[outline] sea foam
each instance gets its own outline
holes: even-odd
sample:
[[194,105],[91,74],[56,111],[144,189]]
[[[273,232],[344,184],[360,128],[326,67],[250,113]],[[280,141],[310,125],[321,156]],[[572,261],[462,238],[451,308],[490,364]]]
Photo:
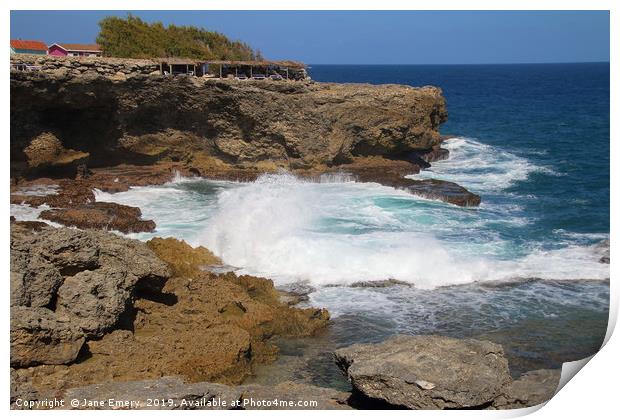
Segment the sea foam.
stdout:
[[[524,179],[534,171],[548,171],[513,154],[467,139],[455,139],[446,143],[453,153],[452,159],[436,163],[434,169],[439,178],[454,175],[466,187],[476,186],[504,199],[484,201],[480,208],[462,208],[444,203],[424,200],[402,191],[372,183],[357,183],[346,177],[336,176],[324,177],[313,182],[285,173],[264,175],[249,184],[178,177],[166,185],[132,188],[126,192],[111,194],[96,191],[98,201],[112,201],[141,207],[144,218],[156,220],[157,230],[153,233],[134,234],[141,239],[157,236],[173,236],[210,249],[230,266],[240,267],[239,272],[268,277],[279,283],[308,281],[315,285],[350,284],[355,282],[394,279],[411,283],[422,289],[484,281],[510,281],[533,278],[563,280],[609,278],[609,266],[599,263],[600,250],[591,246],[594,240],[578,239],[552,231],[543,242],[528,239],[528,226],[536,222],[536,215],[525,212],[522,207],[533,197],[514,196],[504,191],[516,179]],[[483,174],[474,172],[468,165],[481,164]],[[597,234],[593,237],[604,239],[606,235]]]
[[449,159],[434,162],[430,168],[408,177],[415,179],[426,179],[435,178],[458,183],[465,186],[475,192],[484,193],[501,191],[511,186],[516,182],[526,180],[531,173],[538,172],[549,174],[556,174],[553,170],[532,163],[523,157],[490,145],[482,143],[471,138],[455,137],[445,141],[442,146],[450,151]]
[[376,205],[376,201],[392,195],[397,200],[402,192],[370,184],[345,183],[326,185],[301,181],[291,176],[267,176],[242,187],[221,192],[213,215],[198,242],[212,250],[229,264],[243,268],[243,272],[270,277],[281,282],[306,280],[316,284],[344,284],[360,281],[395,279],[412,283],[421,288],[431,288],[477,281],[510,280],[517,278],[575,279],[603,279],[609,276],[608,267],[597,262],[596,250],[586,247],[568,247],[556,250],[532,249],[531,253],[511,259],[500,258],[493,254],[493,248],[506,245],[500,241],[481,237],[478,247],[462,241],[438,240],[425,225],[414,220],[401,220],[389,209]]

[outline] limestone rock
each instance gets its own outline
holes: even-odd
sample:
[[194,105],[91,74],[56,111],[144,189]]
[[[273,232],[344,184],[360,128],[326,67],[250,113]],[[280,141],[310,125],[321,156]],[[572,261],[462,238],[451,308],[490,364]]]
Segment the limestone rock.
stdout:
[[411,182],[406,189],[413,194],[426,198],[436,200],[440,200],[445,202],[463,207],[478,206],[482,198],[478,195],[469,191],[463,187],[455,183],[447,181],[432,179],[428,180],[410,180]]
[[502,391],[501,395],[497,397],[493,404],[493,408],[504,409],[521,408],[533,406],[546,402],[553,397],[558,387],[561,375],[561,369],[551,370],[544,369],[525,373],[521,377],[507,385]]
[[470,339],[459,339],[437,336],[412,336],[398,335],[378,344],[357,344],[336,351],[335,356],[337,363],[350,379],[355,391],[367,397],[384,401],[391,405],[417,409],[435,409],[484,407],[490,405],[510,381],[508,363],[501,346],[490,342]]
[[430,199],[439,200],[460,206],[478,206],[481,201],[480,196],[469,191],[463,187],[453,182],[433,179],[419,180],[406,178],[407,175],[417,174],[420,166],[407,161],[397,161],[375,157],[362,159],[355,159],[352,163],[342,165],[337,169],[351,174],[356,180],[363,182],[375,182],[403,190],[415,195]]
[[133,299],[133,293],[137,286],[142,289],[160,289],[170,274],[167,265],[159,259],[140,241],[127,239],[105,232],[46,227],[37,232],[15,226],[11,233],[11,301],[13,305],[32,306],[55,306],[56,313],[70,318],[91,337],[100,336],[116,324]]
[[[99,245],[98,266],[76,272],[65,278],[57,294],[56,311],[58,315],[65,315],[86,332],[89,339],[85,345],[88,360],[51,370],[45,365],[19,371],[20,383],[32,384],[22,387],[23,393],[33,388],[42,392],[54,389],[66,389],[99,382],[153,379],[174,374],[192,382],[204,381],[237,384],[252,373],[253,364],[275,360],[278,349],[268,340],[275,336],[300,336],[312,334],[329,323],[328,311],[312,308],[293,308],[280,302],[279,294],[270,280],[251,276],[237,276],[233,273],[219,274],[201,271],[198,267],[214,258],[205,248],[194,248],[176,239],[155,239],[147,244],[153,251],[140,242],[127,240],[105,232],[47,228],[36,235],[51,235],[47,231],[66,231],[74,235],[94,238]],[[156,255],[169,262],[173,277],[167,278],[156,270],[157,264],[165,265]]]
[[11,305],[15,305],[39,307],[48,306],[55,299],[56,293],[63,280],[63,275],[98,266],[98,246],[84,234],[80,234],[76,232],[51,230],[48,226],[40,229],[38,234],[20,224],[16,223],[12,226],[11,237]]
[[[159,63],[147,60],[135,64],[129,60],[112,65],[116,70],[116,76],[87,77],[88,73],[101,74],[96,68],[111,59],[103,58],[100,63],[80,62],[75,66],[92,68],[86,72],[62,77],[48,70],[34,76],[22,71],[11,76],[11,169],[13,174],[30,173],[33,169],[22,152],[39,133],[59,133],[65,142],[89,154],[89,166],[94,167],[112,166],[120,163],[140,165],[179,161],[191,175],[250,181],[262,173],[280,170],[324,170],[370,157],[386,158],[394,166],[400,166],[395,159],[408,163],[409,169],[395,177],[392,168],[385,174],[382,169],[359,171],[355,175],[361,182],[376,182],[406,190],[413,194],[462,206],[478,206],[481,197],[451,182],[435,180],[411,180],[403,176],[416,173],[430,161],[445,158],[448,152],[440,147],[442,140],[438,127],[448,118],[442,89],[426,86],[315,83],[304,81],[290,83],[176,78],[150,75],[159,70]],[[69,115],[79,112],[79,117],[59,121],[43,117],[50,112]],[[58,61],[60,68],[70,66],[70,61]]]
[[138,286],[146,290],[156,290],[161,288],[169,275],[168,267],[160,260],[141,242],[134,240],[129,240],[100,232],[89,232],[99,238],[101,267],[95,270],[86,270],[66,279],[58,291],[57,311],[76,318],[77,322],[89,336],[97,337],[108,331],[116,324],[131,302],[133,290]]
[[33,308],[21,306],[13,306],[11,310],[11,331],[10,335],[11,347],[11,366],[24,367],[40,364],[62,364],[69,363],[75,360],[85,341],[85,337],[80,328],[73,324],[69,318],[61,316],[46,308]]
[[23,150],[26,156],[30,167],[37,167],[43,165],[63,165],[71,163],[75,161],[83,159],[90,155],[87,153],[64,148],[60,140],[53,134],[49,132],[44,132],[31,140],[30,144]]
[[57,312],[71,318],[90,336],[100,336],[113,328],[127,308],[131,298],[131,292],[138,278],[131,275],[125,267],[115,266],[117,267],[103,267],[92,271],[88,270],[82,271],[66,279],[58,291]]
[[[39,393],[33,388],[31,380],[27,375],[23,375],[24,371],[28,373],[29,369],[16,369],[12,367],[10,369],[10,401],[12,405],[16,399],[20,398],[24,400],[34,401],[38,399]],[[11,408],[19,408],[15,407],[11,406]]]
[[[89,154],[92,162],[120,162],[141,164],[167,158],[178,160],[190,153],[203,153],[230,163],[277,161],[294,161],[307,165],[343,163],[357,156],[377,155],[396,158],[409,151],[427,151],[440,144],[439,126],[447,119],[445,101],[439,88],[427,86],[418,88],[400,85],[343,84],[299,82],[294,83],[217,81],[188,78],[172,78],[148,76],[154,69],[144,72],[127,69],[128,76],[120,70],[114,77],[87,77],[86,73],[60,77],[54,72],[42,71],[35,77],[24,72],[11,76],[11,91],[13,163],[17,170],[22,151],[39,132],[62,132],[63,141]],[[73,114],[79,110],[79,117],[60,121],[42,117],[51,109],[58,114]]]
[[201,273],[204,266],[222,264],[222,261],[218,258],[209,250],[201,246],[193,248],[184,241],[173,238],[153,238],[147,242],[147,246],[155,252],[159,258],[168,263],[176,275],[186,277],[192,277]]
[[11,193],[11,203],[18,204],[27,204],[34,207],[40,206],[44,204],[50,207],[55,208],[72,206],[89,203],[95,201],[93,190],[94,186],[82,180],[58,180],[60,186],[60,190],[51,194],[43,195],[24,195],[19,190]]
[[77,227],[82,229],[91,228],[120,231],[124,233],[139,232],[152,232],[155,228],[155,223],[151,220],[143,220],[141,217],[141,212],[139,208],[115,203],[99,202],[83,204],[69,208],[44,210],[40,215],[40,218],[52,221],[67,226]]
[[11,235],[11,254],[20,254],[22,258],[29,259],[33,256],[39,256],[56,267],[61,274],[65,275],[100,266],[101,247],[97,240],[99,234],[69,229],[56,229],[48,227],[34,234],[20,230],[12,230]]
[[11,226],[19,226],[20,229],[24,229],[32,232],[36,232],[40,231],[49,226],[49,224],[44,222],[34,221],[20,221],[14,220],[14,216],[11,216]]
[[39,255],[33,255],[29,259],[26,253],[15,251],[10,254],[11,260],[10,285],[11,306],[19,306],[46,307],[51,303],[58,289],[62,283],[63,278],[58,269],[51,263]]
[[449,156],[449,150],[438,146],[437,146],[432,149],[428,151],[424,152],[419,155],[421,158],[427,162],[433,162],[447,159]]

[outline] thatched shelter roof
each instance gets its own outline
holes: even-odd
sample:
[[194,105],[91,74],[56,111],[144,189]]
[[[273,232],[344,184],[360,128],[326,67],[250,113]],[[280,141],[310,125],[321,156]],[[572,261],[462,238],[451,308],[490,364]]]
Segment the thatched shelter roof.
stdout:
[[165,63],[169,65],[196,65],[202,61],[194,59],[175,57],[170,57],[166,58],[159,58],[154,60],[160,63]]
[[256,61],[246,61],[224,60],[208,60],[203,63],[210,64],[218,65],[239,66],[252,66],[259,67],[274,66],[294,68],[299,68],[299,69],[308,67],[303,63],[289,60],[277,61],[264,60]]

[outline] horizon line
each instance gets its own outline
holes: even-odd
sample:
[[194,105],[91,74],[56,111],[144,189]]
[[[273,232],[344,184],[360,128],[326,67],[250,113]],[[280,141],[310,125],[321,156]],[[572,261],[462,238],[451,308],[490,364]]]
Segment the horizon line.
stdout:
[[389,63],[385,64],[373,63],[314,63],[308,62],[307,65],[340,65],[344,66],[346,65],[383,66],[402,66],[406,65],[433,66],[446,65],[446,66],[469,65],[475,66],[480,65],[538,65],[561,64],[610,64],[610,60],[604,61],[599,60],[595,61],[568,61],[546,62],[512,62],[504,63],[500,62],[478,63]]

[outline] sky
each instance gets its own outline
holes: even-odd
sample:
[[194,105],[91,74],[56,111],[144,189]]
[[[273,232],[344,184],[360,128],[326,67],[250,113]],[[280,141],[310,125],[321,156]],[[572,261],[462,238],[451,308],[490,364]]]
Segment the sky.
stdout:
[[[260,50],[265,57],[273,60],[286,59],[298,60],[312,64],[465,64],[574,62],[609,61],[609,12],[605,11],[132,11],[131,13],[149,22],[161,21],[165,24],[194,25],[220,32],[235,40],[241,40]],[[11,11],[11,38],[41,40],[49,44],[56,42],[93,43],[98,33],[98,20],[109,15],[125,16],[128,11]]]

